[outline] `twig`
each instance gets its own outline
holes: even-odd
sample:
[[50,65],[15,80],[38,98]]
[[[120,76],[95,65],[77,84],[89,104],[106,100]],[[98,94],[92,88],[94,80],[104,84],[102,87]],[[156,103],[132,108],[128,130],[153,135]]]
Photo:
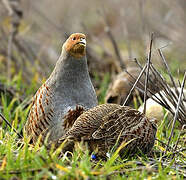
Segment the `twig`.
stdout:
[[[158,79],[158,86],[154,87],[157,89],[162,90],[160,89],[164,90],[165,95],[163,95],[161,91],[157,93],[159,94],[157,95],[154,93],[149,89],[148,88],[148,93],[153,96],[151,96],[147,95],[153,100],[171,112],[171,114],[175,115],[174,109],[171,106],[167,99],[171,100],[168,100],[171,102],[173,99],[170,99],[171,97],[169,96],[173,95],[171,93],[173,93],[167,83],[151,63],[152,72],[155,78]],[[184,114],[179,114],[179,122],[183,124],[184,122]],[[137,86],[136,85],[136,89],[140,91],[140,92],[144,94],[144,90]],[[132,79],[136,80],[137,79],[130,74],[130,73],[125,70],[132,78]],[[135,59],[136,62],[141,69],[142,69],[142,67],[140,63]],[[143,87],[141,88],[144,88],[144,85],[139,80],[139,85]],[[173,102],[175,107],[177,103],[176,103],[175,99]],[[183,113],[183,110],[182,110],[179,112]],[[170,93],[167,91],[171,91],[172,92]],[[168,98],[166,99],[165,97],[167,97]],[[162,87],[164,88],[161,88]]]
[[0,171],[4,174],[8,174],[6,173],[11,174],[20,174],[24,172],[33,172],[31,173],[36,172],[38,172],[42,170],[42,168],[33,169],[29,168],[31,169],[27,168],[29,169],[20,169],[16,170],[4,171]]
[[102,15],[103,18],[106,26],[105,28],[105,32],[106,32],[112,44],[117,58],[119,62],[122,69],[125,69],[126,67],[121,56],[120,51],[117,44],[113,34],[112,33],[110,29],[109,23],[107,18],[106,17],[105,13],[103,12],[105,11],[100,12],[99,10],[99,14]]
[[[164,56],[161,49],[158,49],[159,54],[167,70],[171,81],[177,95],[178,96],[179,96],[179,92],[173,77],[171,73],[170,69]],[[182,102],[181,102],[183,107],[184,107]],[[183,95],[184,97],[184,94]]]
[[[90,31],[88,29],[84,23],[82,22],[81,24],[85,32],[87,33],[91,40],[97,44],[102,48],[104,56],[109,57],[109,61],[112,61],[113,65],[117,72],[121,72],[122,70],[120,65],[117,60],[116,62],[115,59],[113,55],[105,46],[103,42]],[[95,61],[95,62],[99,62],[100,64],[101,60],[98,56],[97,53],[93,52],[96,51],[90,46],[92,45],[88,45],[87,48],[87,57],[89,60],[89,57]],[[108,58],[104,59],[106,63],[107,59]]]
[[8,55],[7,58],[7,76],[9,82],[11,78],[11,59],[12,45],[14,37],[14,35],[13,30],[11,30],[8,41],[8,45],[7,54]]
[[[143,67],[142,66],[139,61],[137,60],[137,58],[134,58],[134,60],[133,60],[138,66],[142,70]],[[151,78],[148,79],[150,82],[154,86],[154,82],[151,80]],[[146,75],[146,72],[143,73]],[[160,90],[160,89],[157,89]],[[152,52],[152,51],[151,51]],[[159,88],[159,87],[158,87]]]
[[[185,83],[186,77],[186,73],[185,71],[184,76],[181,86],[181,89],[178,100],[178,104],[177,105],[175,114],[172,126],[171,133],[168,140],[168,144],[167,145],[169,146],[171,139],[172,138],[175,125],[175,121],[176,122],[179,110],[179,108],[182,96],[183,92],[183,90]],[[165,153],[166,155],[167,152],[167,147]]]
[[[183,94],[183,100],[185,100],[186,102],[186,96],[184,92]],[[179,79],[178,78],[178,83],[180,88],[181,88],[181,84]],[[186,108],[185,105],[184,108]]]
[[[101,42],[100,39],[97,37],[90,31],[89,30],[86,25],[82,22],[83,23],[81,23],[84,30],[88,35],[92,41],[93,41],[101,47],[103,51],[103,55],[104,54],[107,56],[112,58],[113,60],[113,56],[109,50],[108,48],[107,50],[102,40]],[[89,45],[88,48],[91,49],[92,52],[92,49]]]
[[12,87],[8,87],[1,83],[0,84],[0,93],[8,93],[11,98],[14,97],[15,97],[20,101],[18,102],[23,102],[24,101],[24,97],[20,97],[16,95],[16,90]]
[[186,148],[182,148],[173,152],[173,157],[174,155],[179,153],[180,155],[181,152],[185,152],[186,150]]
[[38,6],[37,6],[33,3],[31,3],[31,6],[33,7],[31,7],[37,14],[38,15],[42,18],[49,24],[51,25],[51,27],[56,29],[61,36],[61,32],[68,32],[68,30],[64,27],[67,27],[63,24],[62,26],[57,25],[59,24],[54,23],[54,21],[46,16],[41,10],[39,10]]
[[153,32],[151,35],[150,47],[148,55],[147,64],[147,71],[145,79],[145,88],[144,92],[145,90],[144,95],[144,106],[143,113],[146,114],[146,106],[147,92],[147,88],[149,76],[149,72],[151,60],[152,45],[153,41]]
[[[168,94],[167,89],[167,84],[163,77],[161,75],[156,69],[153,65],[152,63],[151,66],[151,71],[154,75],[154,76],[158,75],[159,78],[158,79],[159,87],[160,85],[165,94]],[[162,105],[167,109],[174,115],[174,113],[167,101],[162,94],[161,90],[158,94],[161,98],[161,99],[163,102],[164,103],[159,105]],[[156,98],[158,97],[156,96],[155,96]]]
[[167,70],[172,83],[175,88],[175,90],[177,90],[175,82],[170,70],[170,69],[166,61],[161,49],[158,49],[159,54],[161,58],[162,59],[165,66]]
[[[168,99],[170,105],[170,103],[171,103],[175,109],[171,109],[169,105],[169,109],[168,109],[173,115],[174,117],[175,113],[174,112],[177,106],[178,99],[175,94],[166,81],[163,77],[156,69],[153,65],[154,64],[151,64],[151,68],[153,73],[157,74],[159,76],[161,81],[159,81],[159,82],[163,88],[163,92],[165,93],[167,99]],[[185,116],[186,116],[183,106],[179,106],[182,107],[179,110],[180,113],[179,114],[178,120],[179,120],[181,124],[185,124],[185,119],[186,121]],[[167,100],[164,100],[164,102],[167,101]],[[182,102],[181,105],[183,104]],[[160,93],[159,94],[160,96]]]
[[7,73],[8,81],[10,81],[11,75],[11,57],[13,42],[16,35],[18,31],[18,28],[20,24],[20,20],[22,17],[22,12],[19,8],[19,0],[15,0],[10,2],[8,0],[4,0],[2,1],[4,5],[8,11],[9,15],[11,18],[11,27],[9,36],[8,40],[7,57]]
[[139,61],[138,62],[137,58],[134,58],[134,62],[142,69],[143,68]]
[[[129,37],[129,35],[128,26],[124,23],[126,23],[124,20],[121,22],[121,26],[124,38],[125,36],[126,38],[126,44],[128,52],[129,59],[132,59],[132,52],[131,45],[131,41]],[[121,15],[122,17],[122,19],[124,19],[124,12],[126,11],[122,11]]]
[[23,136],[17,132],[17,130],[13,127],[12,126],[6,118],[0,113],[0,116],[11,129],[13,129],[13,131],[20,137],[18,138],[23,138]]
[[171,150],[173,148],[167,145],[167,144],[160,140],[156,138],[154,139],[164,145]]
[[10,5],[8,0],[2,0],[2,1],[4,5],[8,11],[10,17],[13,13],[13,11]]
[[[161,100],[163,99],[161,99],[153,92],[149,89],[147,89],[151,96],[148,96],[152,98],[150,99],[152,99],[159,104],[169,110],[171,108],[169,106],[163,98],[164,101]],[[144,87],[143,83],[139,80],[138,82],[141,87],[142,85],[142,87],[141,89],[140,87],[136,86],[135,88],[140,92],[144,94],[144,90],[142,88],[144,88]],[[135,82],[136,80],[136,78],[126,70],[125,71]],[[131,84],[133,85],[133,81]],[[158,88],[160,87],[156,87]],[[161,89],[157,89],[159,90]]]
[[138,77],[133,85],[133,86],[130,90],[130,91],[123,104],[124,107],[127,102],[130,96],[136,85],[140,79],[147,67],[147,64],[146,64],[140,73]]
[[[177,148],[181,135],[182,132],[186,126],[186,125],[183,125],[181,131],[180,131],[175,145],[174,150],[176,152],[177,152]],[[175,155],[176,154],[173,154],[173,159]]]

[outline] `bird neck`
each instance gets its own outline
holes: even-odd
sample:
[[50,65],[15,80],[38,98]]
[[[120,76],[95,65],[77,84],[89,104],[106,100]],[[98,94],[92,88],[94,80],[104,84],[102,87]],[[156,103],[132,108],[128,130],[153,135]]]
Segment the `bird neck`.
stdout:
[[77,80],[83,81],[89,79],[89,75],[88,70],[86,56],[81,57],[83,58],[77,59],[76,59],[72,56],[66,53],[67,54],[62,53],[58,61],[57,62],[53,72],[52,73],[49,79],[56,81],[54,82],[59,82],[60,84],[69,83],[78,83]]

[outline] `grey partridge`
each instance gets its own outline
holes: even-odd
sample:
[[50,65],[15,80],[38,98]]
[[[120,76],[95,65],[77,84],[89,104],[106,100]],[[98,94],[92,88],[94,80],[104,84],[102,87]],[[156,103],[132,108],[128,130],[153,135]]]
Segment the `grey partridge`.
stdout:
[[51,142],[56,140],[64,135],[69,127],[70,127],[81,113],[97,105],[97,99],[95,91],[90,79],[87,65],[86,52],[86,36],[81,33],[75,33],[70,36],[63,45],[61,54],[52,73],[45,83],[40,87],[34,97],[32,106],[25,126],[25,131],[27,135],[31,138],[34,143],[37,141],[39,135],[42,135],[42,139],[44,139],[48,133],[49,135],[47,140]]
[[106,153],[114,147],[117,142],[118,147],[123,142],[131,142],[120,151],[121,155],[128,154],[132,155],[139,151],[146,153],[150,151],[154,144],[156,133],[156,124],[154,124],[154,120],[149,119],[142,113],[130,107],[126,106],[122,106],[115,104],[103,104],[95,107],[85,112],[77,118],[73,125],[65,135],[57,141],[56,146],[59,146],[66,139],[66,144],[64,147],[63,151],[72,151],[75,142],[81,142],[79,141],[87,142],[90,151],[97,151],[97,155],[102,157],[106,156]]
[[[128,95],[135,81],[139,75],[141,70],[141,69],[135,66],[131,67],[129,67],[127,68],[127,72],[122,72],[117,75],[110,84],[108,89],[106,93],[105,101],[106,103],[110,103],[123,104],[124,101]],[[152,74],[150,76],[151,82],[149,82],[149,88],[154,94],[160,90],[159,88],[156,88],[155,83],[154,85],[155,80]],[[142,85],[139,83],[137,83],[137,87],[143,90],[144,90],[145,79],[145,75],[142,75],[141,79],[139,80],[141,81],[143,85]],[[126,105],[131,105],[132,98],[130,98],[127,103]],[[131,97],[136,95],[135,91],[134,90]],[[143,93],[139,93],[142,98],[143,100]],[[151,83],[152,81],[153,83],[153,84]]]

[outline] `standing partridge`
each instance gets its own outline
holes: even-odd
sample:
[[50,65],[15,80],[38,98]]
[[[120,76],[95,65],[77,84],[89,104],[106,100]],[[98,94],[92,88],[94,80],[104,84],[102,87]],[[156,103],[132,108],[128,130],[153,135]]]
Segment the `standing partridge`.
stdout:
[[97,99],[95,91],[90,79],[87,65],[86,52],[86,36],[81,33],[75,33],[70,36],[63,45],[61,54],[52,73],[45,83],[41,86],[34,97],[33,103],[25,126],[25,132],[32,140],[35,143],[39,135],[42,135],[42,140],[48,133],[48,141],[52,142],[63,136],[66,132],[68,128],[70,128],[79,115],[83,112],[97,105]]
[[85,112],[77,118],[72,127],[64,136],[57,141],[57,146],[61,144],[66,139],[66,144],[63,149],[64,151],[68,150],[70,151],[73,149],[74,143],[82,140],[88,144],[90,151],[97,151],[98,156],[104,157],[108,151],[112,149],[117,143],[117,147],[122,144],[122,142],[130,143],[120,151],[121,155],[128,154],[132,155],[138,151],[140,151],[144,153],[148,153],[150,151],[154,144],[156,133],[156,126],[153,119],[149,119],[142,113],[130,107],[117,105],[118,104],[103,104],[95,107]]

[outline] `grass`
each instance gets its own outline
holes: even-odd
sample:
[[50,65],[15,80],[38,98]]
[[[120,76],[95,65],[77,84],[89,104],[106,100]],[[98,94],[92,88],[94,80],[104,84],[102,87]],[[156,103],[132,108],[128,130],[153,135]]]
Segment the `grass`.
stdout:
[[[122,159],[119,156],[120,147],[114,152],[110,152],[110,157],[105,160],[97,159],[95,160],[91,159],[91,155],[88,151],[86,145],[78,144],[73,153],[68,152],[60,157],[61,146],[55,152],[52,148],[49,152],[44,145],[40,148],[38,144],[34,146],[28,144],[28,141],[24,134],[24,139],[18,139],[17,135],[3,122],[2,126],[0,129],[0,179],[10,179],[14,176],[14,179],[149,179],[147,180],[156,179],[184,179],[186,176],[186,153],[182,151],[176,153],[173,151],[168,151],[165,156],[164,153],[166,146],[160,142],[166,143],[170,134],[170,128],[167,127],[168,121],[166,111],[165,112],[165,116],[160,125],[157,132],[157,137],[161,142],[156,141],[153,150],[152,157],[148,157],[144,155],[136,155],[135,157]],[[25,107],[25,102],[19,103],[18,98],[11,99],[5,95],[1,95],[2,112],[9,121],[10,121],[14,128],[21,132],[26,120],[27,115],[29,111],[30,106]],[[26,88],[26,86],[21,80],[21,74],[10,83],[19,91],[22,88]],[[105,92],[105,86],[108,85],[108,75],[106,75],[101,84],[99,101],[102,103]],[[174,136],[171,141],[170,146],[173,147],[176,143],[181,130],[178,125],[174,132]],[[180,143],[179,141],[178,146],[181,150],[185,147],[184,140],[186,134],[181,134]],[[27,96],[34,94],[36,87],[32,85],[34,87],[28,88],[30,90],[25,91]]]

